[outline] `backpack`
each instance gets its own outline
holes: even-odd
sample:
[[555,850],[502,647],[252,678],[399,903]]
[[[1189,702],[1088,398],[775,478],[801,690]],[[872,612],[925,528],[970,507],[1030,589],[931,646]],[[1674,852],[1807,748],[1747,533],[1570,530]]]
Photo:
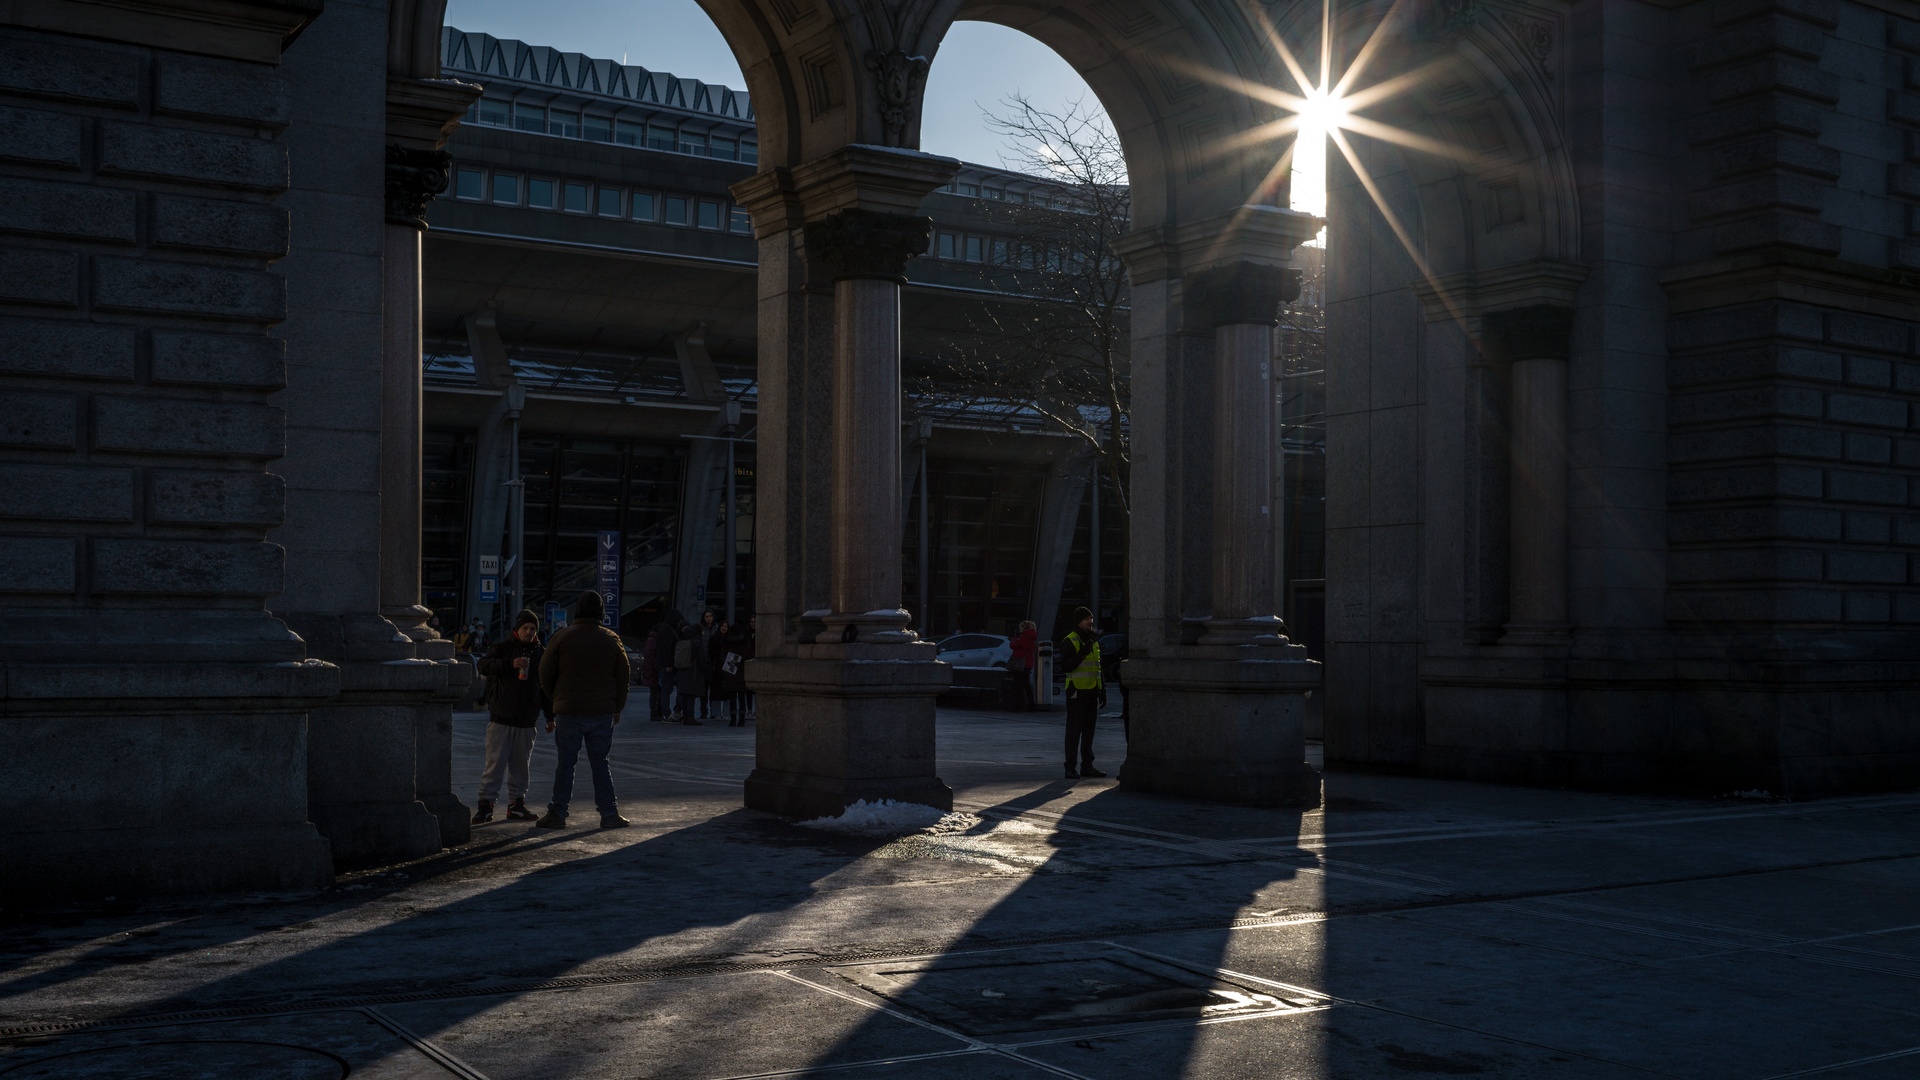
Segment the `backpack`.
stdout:
[[674,653],[674,668],[679,669],[690,669],[695,666],[694,655],[694,641],[690,638],[680,640],[676,645]]

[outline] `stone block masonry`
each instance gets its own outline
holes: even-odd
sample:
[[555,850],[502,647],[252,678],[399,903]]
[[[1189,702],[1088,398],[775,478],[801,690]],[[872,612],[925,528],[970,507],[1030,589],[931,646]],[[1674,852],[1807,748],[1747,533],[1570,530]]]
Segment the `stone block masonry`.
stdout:
[[[269,397],[285,383],[284,349],[269,333],[286,314],[286,284],[269,266],[287,251],[288,217],[273,201],[288,185],[287,155],[277,140],[288,119],[288,87],[272,64],[152,48],[112,10],[100,10],[98,41],[0,26],[0,600],[17,614],[0,632],[0,737],[10,746],[5,783],[40,827],[0,839],[0,904],[96,893],[315,885],[330,878],[329,846],[306,820],[307,709],[338,692],[338,669],[306,658],[305,644],[263,608],[284,582],[283,553],[265,534],[284,517],[285,485],[266,470],[285,450],[285,417]],[[61,730],[79,726],[99,760],[74,756]],[[274,45],[305,17],[289,8],[286,27],[258,31]]]
[[1711,655],[1730,637],[1758,635],[1777,641],[1817,638],[1866,658],[1907,655],[1920,618],[1920,577],[1913,573],[1909,540],[1920,523],[1920,430],[1920,363],[1916,323],[1777,300],[1674,317],[1671,383],[1669,620]]

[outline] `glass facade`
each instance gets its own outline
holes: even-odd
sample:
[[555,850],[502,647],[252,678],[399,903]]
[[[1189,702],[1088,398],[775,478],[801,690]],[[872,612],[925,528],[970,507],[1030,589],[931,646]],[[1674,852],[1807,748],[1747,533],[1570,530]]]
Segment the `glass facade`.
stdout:
[[[525,485],[525,605],[539,611],[550,600],[568,604],[596,583],[598,533],[617,530],[623,537],[621,632],[642,636],[664,615],[675,589],[675,556],[681,533],[681,505],[687,450],[681,445],[528,435],[520,441]],[[471,432],[431,430],[424,433],[423,598],[447,629],[459,624],[475,582],[467,580],[475,437]],[[736,606],[742,618],[753,609],[754,459],[751,443],[736,447]],[[711,561],[705,576],[707,606],[725,610],[724,509],[716,504]],[[503,575],[501,603],[495,608],[496,629],[514,614],[507,609]]]
[[[928,535],[931,543],[929,605],[925,620],[916,620],[920,634],[936,637],[963,632],[1011,634],[1028,615],[1044,474],[1030,467],[1001,467],[977,463],[931,459],[929,463]],[[917,506],[910,506],[903,559],[903,606],[910,610],[917,606]]]

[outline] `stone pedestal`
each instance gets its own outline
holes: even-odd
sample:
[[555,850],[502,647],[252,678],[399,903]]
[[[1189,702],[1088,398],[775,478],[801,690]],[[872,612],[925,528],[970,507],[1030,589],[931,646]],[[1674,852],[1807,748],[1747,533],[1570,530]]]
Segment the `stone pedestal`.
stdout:
[[1276,806],[1313,806],[1320,802],[1320,774],[1304,762],[1304,721],[1307,692],[1320,686],[1320,665],[1306,660],[1303,646],[1250,646],[1196,647],[1180,658],[1127,659],[1121,666],[1132,718],[1126,761],[1118,772],[1121,785],[1131,789],[1234,803]]
[[309,729],[305,710],[336,692],[341,671],[317,660],[274,663],[139,664],[10,662],[0,669],[5,689],[0,725],[0,789],[11,793],[11,807],[26,825],[0,833],[0,904],[10,908],[65,900],[246,889],[293,890],[325,887],[333,881],[329,844],[307,819],[306,780]]
[[[1320,686],[1320,666],[1287,640],[1276,588],[1280,507],[1275,501],[1273,335],[1281,301],[1298,280],[1289,271],[1290,250],[1313,234],[1319,219],[1270,207],[1251,206],[1176,230],[1140,234],[1116,246],[1135,278],[1135,333],[1157,346],[1136,351],[1134,433],[1134,581],[1130,598],[1129,659],[1120,666],[1131,715],[1127,758],[1118,775],[1123,788],[1256,805],[1314,805],[1319,801],[1319,775],[1304,762],[1306,693]],[[1156,316],[1165,323],[1156,329],[1137,321]]]
[[372,615],[342,617],[287,615],[283,617],[305,638],[310,651],[331,658],[340,670],[340,694],[312,709],[306,773],[308,810],[315,827],[331,842],[335,864],[347,867],[408,860],[432,854],[442,847],[440,823],[422,800],[416,788],[418,726],[429,696],[445,689],[446,673],[439,665],[416,657],[414,644],[389,623]]
[[889,799],[951,809],[952,791],[935,773],[935,699],[951,685],[951,666],[935,660],[932,644],[887,645],[851,644],[803,646],[801,657],[756,659],[747,665],[748,681],[757,698],[756,758],[759,763],[746,782],[746,806],[803,819],[836,815],[855,801]]
[[[438,822],[440,846],[453,847],[467,843],[472,837],[471,810],[455,793],[456,780],[452,771],[452,714],[454,702],[464,699],[475,677],[474,670],[468,663],[448,658],[430,661],[438,671],[440,686],[430,700],[415,710],[415,791],[418,798]],[[451,643],[437,640],[430,644],[443,644],[451,652]],[[477,782],[473,777],[467,777],[468,784]]]

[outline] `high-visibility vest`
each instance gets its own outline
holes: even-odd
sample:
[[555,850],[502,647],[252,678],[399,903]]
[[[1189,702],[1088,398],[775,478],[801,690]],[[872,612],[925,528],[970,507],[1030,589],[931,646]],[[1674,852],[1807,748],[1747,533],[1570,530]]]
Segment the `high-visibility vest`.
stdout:
[[[1100,689],[1103,684],[1099,640],[1094,639],[1082,661],[1067,675],[1066,684],[1069,689]],[[1065,642],[1068,655],[1078,651],[1082,638],[1076,630],[1069,634]]]

